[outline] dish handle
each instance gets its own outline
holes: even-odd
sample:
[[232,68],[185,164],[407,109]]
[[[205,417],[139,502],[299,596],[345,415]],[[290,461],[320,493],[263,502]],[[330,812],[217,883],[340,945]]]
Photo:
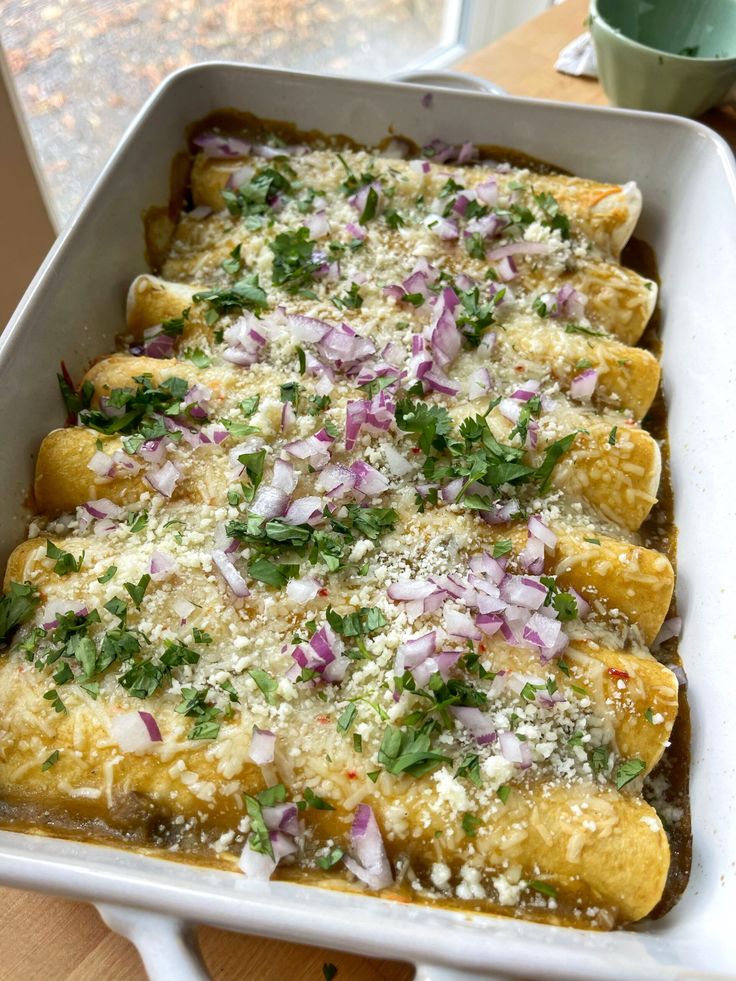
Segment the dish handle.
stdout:
[[456,968],[448,966],[427,964],[416,964],[416,972],[412,981],[511,981],[510,976],[484,972],[483,974],[461,971]]
[[507,91],[499,85],[484,78],[469,73],[446,70],[414,70],[391,75],[388,80],[404,82],[415,85],[433,85],[469,91],[483,92],[498,95],[508,95]]
[[210,976],[207,972],[199,950],[193,926],[181,920],[162,914],[110,904],[96,904],[102,919],[111,930],[125,937],[135,945],[150,981],[170,981],[174,978],[178,981],[210,981]]

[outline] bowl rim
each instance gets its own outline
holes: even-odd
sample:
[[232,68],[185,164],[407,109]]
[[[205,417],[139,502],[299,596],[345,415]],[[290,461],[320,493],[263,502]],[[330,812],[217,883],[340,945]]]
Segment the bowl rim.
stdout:
[[598,0],[590,0],[589,23],[590,28],[596,21],[612,35],[638,49],[685,64],[700,64],[706,66],[714,65],[722,66],[731,64],[736,69],[736,54],[725,58],[711,57],[689,56],[682,55],[645,44],[630,37],[621,30],[610,23],[599,10]]

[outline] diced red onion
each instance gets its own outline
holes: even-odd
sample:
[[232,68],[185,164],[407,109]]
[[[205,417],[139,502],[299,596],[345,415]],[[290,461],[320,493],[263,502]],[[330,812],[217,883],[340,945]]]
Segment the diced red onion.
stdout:
[[223,578],[234,595],[239,598],[243,598],[249,596],[250,592],[244,579],[238,571],[230,558],[224,551],[215,549],[212,553],[212,559]]
[[[169,358],[172,354],[176,343],[175,338],[162,331],[160,325],[156,325],[157,332],[146,336],[151,328],[144,332],[144,340],[143,344],[135,343],[128,348],[133,355],[144,355],[152,358],[161,359]],[[105,405],[102,410],[111,415],[118,414],[108,411],[116,407]],[[125,413],[122,408],[120,414]]]
[[504,623],[503,617],[500,613],[492,612],[481,612],[476,615],[475,620],[476,625],[482,632],[488,636],[492,636],[501,628]]
[[148,732],[151,742],[162,742],[162,736],[157,722],[152,714],[146,711],[139,710],[139,714]]
[[517,765],[522,769],[526,769],[530,767],[532,763],[531,749],[527,741],[521,741],[515,733],[508,731],[498,732],[499,747],[504,758],[509,762]]
[[317,211],[305,218],[305,226],[309,229],[311,238],[315,241],[330,235],[330,224],[325,211]]
[[507,576],[500,585],[501,594],[507,603],[535,610],[543,604],[548,594],[547,588],[536,580],[523,576]]
[[519,563],[523,569],[535,575],[541,574],[544,570],[544,560],[545,556],[544,547],[544,543],[530,534],[525,547],[519,555]]
[[528,521],[528,531],[530,535],[541,540],[548,549],[555,550],[557,543],[557,535],[547,526],[546,526],[538,515],[532,515]]
[[557,292],[556,297],[557,307],[560,314],[565,316],[572,320],[579,320],[584,317],[585,311],[585,297],[570,285],[565,283]]
[[464,164],[478,158],[478,149],[472,142],[466,142],[462,144],[458,153],[457,160],[458,164]]
[[100,477],[105,477],[110,478],[114,476],[115,471],[115,467],[111,456],[101,451],[96,451],[87,464],[87,468]]
[[509,256],[521,255],[546,254],[550,252],[552,247],[548,243],[534,242],[522,241],[514,242],[499,246],[488,252],[487,257],[490,261],[494,261],[502,259]]
[[340,369],[360,362],[376,353],[375,347],[372,341],[359,335],[346,324],[344,323],[340,325],[331,327],[318,343],[318,347],[322,357],[333,363]]
[[316,496],[307,496],[295,500],[289,505],[284,517],[285,523],[293,525],[306,524],[314,525],[318,523],[322,520],[323,503],[322,499]]
[[355,473],[343,465],[344,464],[330,464],[321,471],[316,481],[317,488],[326,492],[329,497],[339,499],[351,491],[355,486],[357,478]]
[[329,463],[330,457],[328,446],[334,439],[322,429],[320,432],[305,439],[296,440],[284,445],[283,449],[289,455],[297,459],[307,460],[314,469],[321,469]]
[[514,261],[512,256],[503,256],[496,266],[500,279],[504,282],[511,282],[518,274],[518,269]]
[[450,635],[476,641],[481,640],[481,633],[469,615],[461,612],[448,609],[444,610],[444,622],[445,628]]
[[363,227],[352,222],[348,222],[345,227],[346,229],[353,237],[362,241],[366,238],[367,231]]
[[471,401],[482,397],[488,393],[492,387],[492,383],[489,371],[484,367],[480,367],[473,372],[469,378],[468,397]]
[[276,736],[272,731],[260,729],[254,726],[252,731],[252,735],[248,753],[250,759],[260,766],[273,762],[276,742]]
[[598,379],[598,372],[593,368],[585,370],[571,380],[569,388],[569,393],[572,398],[581,399],[587,399],[591,398],[595,391]]
[[123,752],[128,753],[140,752],[149,749],[152,743],[161,741],[161,734],[155,721],[151,715],[146,712],[147,719],[143,718],[144,713],[137,711],[132,711],[113,716],[110,721],[110,733],[112,738]]
[[181,475],[179,468],[172,462],[167,460],[161,467],[150,467],[146,473],[144,478],[149,485],[164,496],[170,498]]
[[416,600],[423,600],[435,592],[437,587],[432,583],[415,580],[401,580],[388,586],[387,594],[391,600],[404,602]]
[[270,831],[280,831],[293,837],[300,834],[299,813],[297,805],[291,802],[262,807],[262,813],[264,822]]
[[450,381],[440,370],[435,368],[423,375],[422,380],[428,387],[432,391],[451,396],[458,394],[459,387]]
[[252,503],[249,508],[250,512],[266,519],[270,519],[285,515],[289,506],[288,495],[282,490],[271,485],[262,485],[258,490]]
[[280,459],[276,459],[273,466],[273,470],[271,482],[271,486],[280,490],[289,495],[295,490],[298,482],[298,476],[292,463]]
[[155,439],[144,441],[136,452],[142,459],[151,464],[160,465],[165,458],[167,446],[169,442],[168,437],[160,437]]
[[292,403],[287,401],[283,403],[280,424],[281,432],[285,433],[292,428],[296,420],[296,414],[294,406]]
[[212,158],[227,158],[247,156],[251,151],[251,145],[235,137],[213,133],[207,133],[197,136],[192,143],[203,151],[205,156]]
[[371,188],[376,194],[378,199],[376,208],[380,207],[382,199],[382,187],[380,181],[375,181],[365,185],[348,198],[349,203],[355,208],[359,215],[362,215],[365,209]]
[[107,498],[103,498],[92,501],[89,501],[81,506],[93,519],[101,519],[105,518],[118,519],[122,517],[124,513],[124,509]]
[[682,619],[678,615],[665,620],[660,629],[652,644],[653,649],[657,647],[674,637],[679,637],[682,629]]
[[504,502],[496,502],[491,509],[479,512],[480,517],[489,524],[493,525],[506,523],[519,513],[520,509],[520,505],[516,499],[511,499]]
[[499,585],[505,577],[505,567],[502,561],[494,558],[486,552],[482,552],[471,557],[469,564],[470,569],[475,572],[487,576],[494,584]]
[[187,600],[180,597],[174,600],[172,604],[174,611],[180,619],[180,624],[184,625],[196,608],[196,606]]
[[167,553],[156,550],[151,555],[149,569],[151,577],[154,581],[158,581],[167,577],[170,573],[176,569],[176,563],[173,557]]
[[306,577],[299,579],[291,579],[287,582],[286,589],[287,594],[291,600],[300,604],[305,604],[312,601],[318,594],[320,587],[319,581],[313,578]]
[[355,487],[363,493],[371,497],[383,494],[389,488],[390,483],[386,477],[369,464],[362,460],[356,460],[351,465],[349,469],[356,477]]
[[459,236],[458,228],[456,222],[441,215],[430,214],[423,223],[440,239],[446,241],[456,240]]
[[531,400],[536,394],[537,396],[540,386],[540,382],[534,379],[530,379],[525,382],[511,394],[511,398],[517,401],[526,402]]
[[471,733],[480,745],[486,745],[495,741],[497,737],[490,715],[475,707],[463,706],[451,706],[449,710],[452,716],[466,729]]
[[497,207],[499,200],[498,187],[495,179],[489,178],[475,186],[476,198],[482,204],[491,207]]
[[561,628],[560,622],[538,613],[534,613],[524,626],[522,635],[524,640],[539,647],[546,648],[553,647],[557,641]]
[[187,218],[195,220],[201,220],[210,216],[213,212],[212,207],[201,205],[194,208],[185,214]]
[[393,883],[393,875],[383,842],[381,832],[371,807],[366,804],[360,804],[356,809],[355,816],[350,833],[352,850],[356,858],[345,856],[344,861],[348,869],[359,879],[375,891],[386,888]]

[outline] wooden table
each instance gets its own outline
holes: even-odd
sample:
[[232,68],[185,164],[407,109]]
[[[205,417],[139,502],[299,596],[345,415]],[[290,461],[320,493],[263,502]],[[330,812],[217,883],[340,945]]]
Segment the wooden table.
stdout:
[[[0,976],[9,981],[145,981],[145,974],[135,951],[127,941],[109,931],[91,905],[7,889],[0,889],[3,928],[0,932]],[[562,75],[554,71],[553,64],[562,46],[583,31],[588,0],[568,0],[463,61],[460,68],[497,82],[513,94],[591,104],[608,104],[597,81]],[[270,941],[203,927],[199,929],[199,941],[211,976],[219,981],[251,979],[259,981],[321,981],[325,962],[338,966],[338,981],[408,981],[413,970],[407,965]],[[715,109],[702,120],[720,132],[736,148],[736,112]]]

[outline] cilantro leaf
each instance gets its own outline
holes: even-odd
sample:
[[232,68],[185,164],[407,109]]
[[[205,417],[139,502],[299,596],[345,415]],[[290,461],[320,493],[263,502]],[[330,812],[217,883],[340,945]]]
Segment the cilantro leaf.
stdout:
[[72,572],[77,572],[81,569],[85,553],[83,551],[77,560],[71,553],[63,551],[50,540],[46,540],[46,556],[55,560],[54,570],[58,575],[63,576],[70,574]]
[[642,759],[634,758],[621,763],[616,767],[615,778],[617,790],[621,790],[625,786],[639,776],[646,768],[646,764]]
[[40,602],[40,598],[37,588],[28,583],[21,584],[16,582],[10,582],[7,593],[0,598],[0,643],[5,642],[14,628],[30,619]]

